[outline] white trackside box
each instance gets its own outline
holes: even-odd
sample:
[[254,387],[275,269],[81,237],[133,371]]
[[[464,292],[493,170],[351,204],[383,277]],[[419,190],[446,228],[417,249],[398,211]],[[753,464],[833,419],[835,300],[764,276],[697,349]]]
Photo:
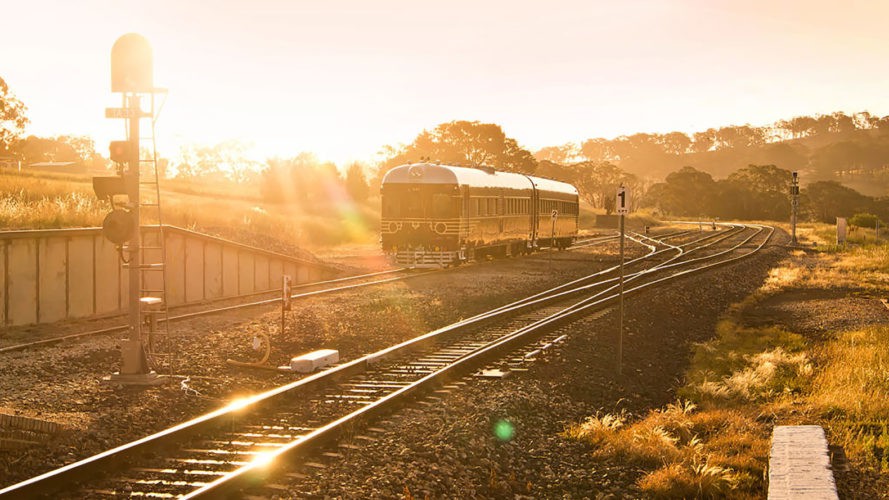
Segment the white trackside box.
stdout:
[[302,373],[309,373],[321,368],[337,363],[339,360],[339,355],[338,350],[328,349],[322,349],[298,356],[291,359],[290,366],[291,370]]

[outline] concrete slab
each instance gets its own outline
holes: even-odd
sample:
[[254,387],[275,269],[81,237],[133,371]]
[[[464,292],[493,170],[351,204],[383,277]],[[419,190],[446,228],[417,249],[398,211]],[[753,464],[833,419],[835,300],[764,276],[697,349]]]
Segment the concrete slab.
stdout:
[[224,297],[233,297],[238,295],[239,287],[239,273],[238,250],[232,247],[224,247],[222,251],[222,288]]
[[223,252],[221,244],[209,243],[205,246],[204,257],[204,287],[206,299],[215,299],[223,296]]
[[38,320],[37,308],[38,294],[37,254],[38,240],[32,239],[18,239],[11,240],[7,249],[8,253],[7,286],[9,291],[8,304],[8,322],[12,325],[22,325],[34,323]]
[[238,294],[248,294],[256,290],[254,286],[255,278],[255,255],[244,251],[238,251],[238,277],[239,281]]
[[[166,279],[167,303],[170,307],[185,303],[186,269],[186,240],[183,236],[174,234],[166,234],[166,264],[167,268],[166,273]],[[158,272],[147,272],[142,275],[145,276],[152,274],[162,274]]]
[[190,238],[185,240],[185,301],[189,303],[198,302],[204,300],[205,279],[204,272],[205,268],[204,261],[205,249],[203,240],[193,239]]
[[67,256],[67,238],[47,238],[42,240],[38,253],[39,285],[39,303],[38,307],[39,315],[37,321],[44,323],[53,322],[67,318],[67,288],[68,284],[67,269],[68,265]]
[[833,473],[830,467],[830,460],[827,441],[822,427],[815,425],[802,425],[798,426],[778,426],[774,428],[770,455],[768,499],[825,499],[833,500],[838,498]]
[[93,288],[94,284],[94,266],[92,237],[72,237],[68,244],[68,317],[73,318],[87,317],[94,314]]
[[254,291],[262,291],[272,288],[269,283],[269,257],[262,255],[255,255],[254,278]]

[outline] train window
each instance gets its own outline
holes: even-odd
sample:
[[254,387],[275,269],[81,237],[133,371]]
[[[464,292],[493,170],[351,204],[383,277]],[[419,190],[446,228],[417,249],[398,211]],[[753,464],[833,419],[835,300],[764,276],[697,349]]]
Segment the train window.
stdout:
[[451,215],[451,211],[452,205],[450,196],[446,194],[433,194],[432,199],[432,217],[439,218],[447,217]]

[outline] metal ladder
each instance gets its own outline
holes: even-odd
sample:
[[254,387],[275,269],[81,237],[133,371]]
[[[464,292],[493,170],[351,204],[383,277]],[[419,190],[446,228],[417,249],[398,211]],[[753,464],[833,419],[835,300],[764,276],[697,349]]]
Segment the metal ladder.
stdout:
[[[169,322],[169,295],[167,285],[167,257],[162,212],[156,142],[155,126],[159,111],[156,107],[155,93],[150,95],[150,112],[151,126],[147,134],[139,138],[140,200],[140,214],[139,229],[141,233],[140,260],[139,266],[141,278],[140,297],[143,327],[148,332],[146,350],[150,365],[159,373],[174,374],[176,366],[177,341],[170,335]],[[146,154],[142,154],[144,142]]]

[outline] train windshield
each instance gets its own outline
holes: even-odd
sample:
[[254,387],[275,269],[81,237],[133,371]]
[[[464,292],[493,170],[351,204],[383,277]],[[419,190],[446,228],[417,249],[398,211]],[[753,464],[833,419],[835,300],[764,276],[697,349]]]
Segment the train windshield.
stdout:
[[386,218],[459,218],[461,206],[461,199],[451,186],[444,188],[440,186],[408,186],[390,185],[385,188],[383,195],[382,216]]

